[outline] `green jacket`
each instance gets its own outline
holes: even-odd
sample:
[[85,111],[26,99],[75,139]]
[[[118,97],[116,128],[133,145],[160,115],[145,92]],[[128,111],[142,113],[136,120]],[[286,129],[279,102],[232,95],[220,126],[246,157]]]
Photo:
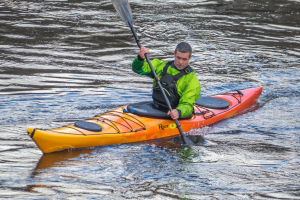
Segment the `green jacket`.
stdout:
[[[195,73],[196,72],[190,72],[189,74],[185,75],[178,80],[176,85],[177,87],[178,93],[180,96],[179,105],[175,108],[181,111],[181,118],[185,117],[193,113],[193,104],[194,106],[196,100],[198,100],[200,95],[201,89],[200,83]],[[139,61],[137,56],[133,61],[132,66],[132,70],[137,73],[143,75],[145,75],[151,78],[154,78],[151,71],[150,67],[146,61]],[[159,79],[160,78],[162,77],[162,72],[164,67],[167,63],[169,61],[163,61],[156,59],[152,59],[154,60],[151,60],[152,65]],[[169,67],[167,71],[167,73],[171,75],[175,75],[179,73],[180,71],[171,67]],[[154,80],[153,83],[153,87],[155,87],[157,83],[156,84],[156,80]]]

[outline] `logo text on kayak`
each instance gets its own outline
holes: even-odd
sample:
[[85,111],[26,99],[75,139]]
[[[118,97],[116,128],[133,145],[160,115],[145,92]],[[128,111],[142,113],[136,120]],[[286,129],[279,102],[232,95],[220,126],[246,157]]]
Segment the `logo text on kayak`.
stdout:
[[160,124],[158,125],[159,129],[163,130],[167,128],[168,128],[169,125],[166,125]]

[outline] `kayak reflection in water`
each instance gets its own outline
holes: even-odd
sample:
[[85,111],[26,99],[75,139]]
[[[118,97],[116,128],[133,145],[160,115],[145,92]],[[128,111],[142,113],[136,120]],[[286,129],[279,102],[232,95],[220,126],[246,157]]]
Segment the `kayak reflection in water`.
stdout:
[[[155,108],[166,112],[170,115],[173,120],[180,118],[184,118],[192,114],[195,101],[199,99],[201,88],[200,83],[193,69],[188,65],[190,60],[192,56],[192,49],[190,45],[186,42],[182,42],[177,45],[174,53],[175,61],[163,61],[156,59],[151,60],[151,63],[159,79],[167,97],[169,100],[172,108],[176,108],[170,112],[163,96],[158,85],[154,79],[153,84],[153,91],[152,95],[153,99],[153,104]],[[138,74],[145,75],[151,78],[154,78],[149,65],[145,60],[145,54],[149,54],[149,51],[146,47],[142,46],[138,55],[134,60],[132,64],[132,70]]]

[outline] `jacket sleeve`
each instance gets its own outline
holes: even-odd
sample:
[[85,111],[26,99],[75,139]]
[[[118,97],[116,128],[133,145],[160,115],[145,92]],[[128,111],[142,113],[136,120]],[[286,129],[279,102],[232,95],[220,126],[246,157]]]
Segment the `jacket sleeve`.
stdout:
[[183,91],[180,98],[178,106],[175,108],[181,111],[181,116],[179,117],[183,118],[189,116],[193,111],[193,105],[195,104],[196,100],[198,100],[200,95],[201,89],[200,83],[196,75],[194,75],[191,81],[185,82],[187,83],[182,91]]
[[[137,56],[133,61],[132,66],[132,70],[138,74],[143,75],[145,75],[151,78],[154,78],[149,65],[145,60],[141,61],[140,61]],[[167,62],[166,61],[162,61],[157,59],[153,59],[152,61],[151,59],[151,63],[156,73],[156,75],[159,71],[160,66],[163,62]]]

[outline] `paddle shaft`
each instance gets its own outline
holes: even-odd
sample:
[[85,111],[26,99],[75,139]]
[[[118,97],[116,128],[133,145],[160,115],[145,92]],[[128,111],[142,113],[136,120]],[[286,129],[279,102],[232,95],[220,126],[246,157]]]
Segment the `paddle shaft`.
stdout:
[[[150,68],[157,83],[165,100],[170,111],[172,111],[173,110],[171,105],[164,91],[159,79],[158,78],[153,67],[149,58],[147,54],[145,54],[145,58],[150,67]],[[187,144],[188,144],[187,140],[183,132],[180,124],[178,120],[179,119],[175,119],[175,122],[182,138],[184,143]],[[138,46],[140,48],[142,47],[139,41],[139,37],[138,37],[134,28],[132,24],[128,23],[128,25],[130,28],[132,32]]]

